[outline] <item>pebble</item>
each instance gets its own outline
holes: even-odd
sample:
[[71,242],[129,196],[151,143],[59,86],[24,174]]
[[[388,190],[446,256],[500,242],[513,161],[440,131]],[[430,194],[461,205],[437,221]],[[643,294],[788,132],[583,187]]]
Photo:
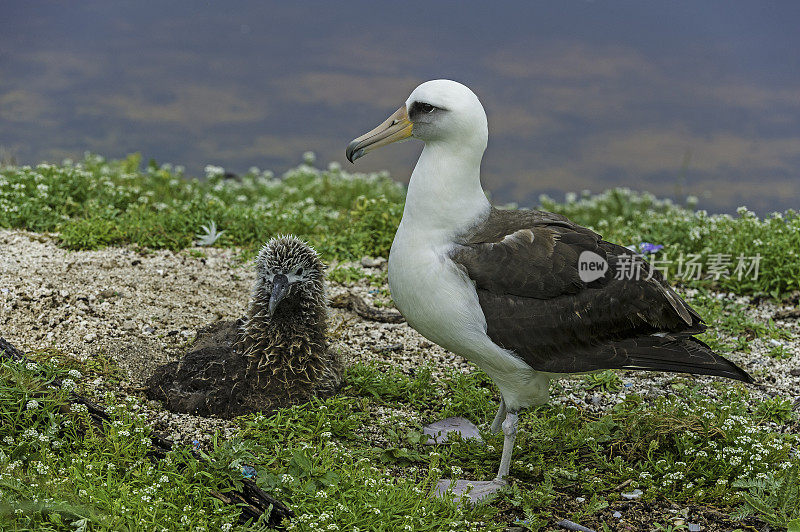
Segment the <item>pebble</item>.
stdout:
[[636,499],[642,496],[643,492],[639,489],[635,489],[631,492],[623,493],[621,495],[623,498],[631,500]]
[[387,261],[384,257],[379,257],[375,258],[367,256],[361,259],[361,265],[366,268],[381,268]]
[[574,500],[576,500],[576,502],[581,503],[585,502],[587,500],[583,497],[578,497]]
[[96,338],[96,334],[94,333],[88,333],[83,338],[85,342],[89,343],[93,342]]
[[622,518],[622,514],[618,511],[616,511],[611,515],[615,518],[620,519]]
[[687,523],[688,532],[699,532],[701,531],[701,527],[699,524],[691,523]]

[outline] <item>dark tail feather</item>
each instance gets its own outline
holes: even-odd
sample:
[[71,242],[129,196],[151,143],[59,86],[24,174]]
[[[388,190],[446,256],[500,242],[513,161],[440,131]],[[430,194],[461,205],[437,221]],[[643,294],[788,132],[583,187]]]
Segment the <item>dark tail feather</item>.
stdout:
[[618,353],[626,353],[628,361],[621,366],[622,369],[631,369],[655,371],[664,371],[717,376],[724,377],[753,384],[754,379],[745,371],[723,357],[713,352],[707,344],[691,336],[667,334],[663,336],[650,335],[616,342],[610,346]]

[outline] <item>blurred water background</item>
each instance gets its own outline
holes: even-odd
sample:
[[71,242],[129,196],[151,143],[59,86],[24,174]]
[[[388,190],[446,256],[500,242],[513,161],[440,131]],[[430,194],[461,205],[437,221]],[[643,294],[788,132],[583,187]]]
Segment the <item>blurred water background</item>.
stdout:
[[[254,166],[280,173],[299,162],[304,151],[315,151],[319,165],[338,160],[345,166],[344,149],[349,140],[376,125],[403,103],[410,91],[423,80],[444,77],[467,83],[481,98],[490,120],[490,145],[484,161],[484,183],[496,202],[534,205],[542,192],[562,199],[565,192],[624,186],[682,200],[697,195],[700,208],[731,213],[742,203],[763,214],[800,205],[800,3],[747,1],[661,2],[581,1],[405,2],[131,1],[84,0],[79,2],[3,0],[0,4],[0,158],[24,164],[81,157],[86,150],[117,158],[138,150],[146,158],[186,166],[188,174],[199,175],[207,163],[240,173]],[[421,145],[411,142],[375,152],[358,161],[357,170],[389,169],[397,180],[406,181]]]

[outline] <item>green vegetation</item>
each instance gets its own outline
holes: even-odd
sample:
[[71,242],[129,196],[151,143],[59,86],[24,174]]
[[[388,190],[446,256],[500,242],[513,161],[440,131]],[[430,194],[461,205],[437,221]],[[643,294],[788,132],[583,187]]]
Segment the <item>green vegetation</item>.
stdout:
[[[146,455],[150,442],[150,428],[138,413],[140,400],[132,397],[122,398],[108,395],[102,399],[112,419],[102,436],[90,423],[85,405],[77,405],[66,411],[60,408],[67,396],[92,370],[49,353],[40,353],[33,362],[24,365],[6,361],[0,365],[0,519],[0,530],[67,530],[185,530],[203,526],[205,530],[230,530],[239,513],[211,495],[230,476],[230,472],[210,469],[199,462],[185,449],[177,449],[155,464]],[[63,382],[60,388],[46,389],[57,377]]]
[[[787,526],[800,512],[796,482],[800,461],[792,452],[800,442],[797,434],[775,432],[773,423],[790,425],[797,415],[779,401],[755,402],[742,384],[719,383],[717,401],[696,393],[663,397],[650,404],[633,393],[605,414],[592,414],[569,405],[547,404],[522,417],[512,474],[516,482],[491,504],[465,508],[427,496],[439,478],[464,477],[479,480],[492,478],[500,456],[503,436],[486,432],[498,400],[485,373],[453,373],[434,383],[431,371],[422,367],[413,378],[386,367],[358,364],[349,370],[346,387],[338,397],[282,410],[270,418],[257,414],[239,418],[240,434],[228,441],[215,441],[207,462],[199,462],[185,449],[176,449],[163,461],[146,458],[150,429],[139,416],[139,399],[103,398],[113,418],[104,436],[90,429],[82,409],[60,410],[67,391],[96,376],[91,369],[53,353],[39,353],[30,367],[6,361],[0,367],[2,377],[0,443],[0,528],[7,530],[254,530],[237,524],[236,508],[224,507],[210,492],[230,479],[241,478],[244,465],[255,468],[257,483],[291,505],[297,514],[288,530],[501,530],[517,520],[532,531],[552,524],[553,514],[584,522],[620,499],[620,485],[643,491],[643,500],[669,500],[686,504],[714,504],[740,516],[754,514],[778,526]],[[421,425],[438,418],[465,414],[480,423],[486,445],[467,440],[433,448],[422,444]],[[576,509],[563,502],[582,496],[587,502]],[[45,389],[56,376],[65,382],[60,389]]]
[[[348,369],[344,391],[333,398],[279,411],[275,416],[252,415],[238,418],[239,434],[226,442],[216,438],[205,462],[180,447],[158,462],[146,457],[151,429],[141,416],[140,398],[108,395],[93,398],[108,408],[113,419],[102,435],[87,423],[85,410],[61,408],[69,390],[92,393],[85,384],[99,375],[113,383],[121,374],[108,357],[76,362],[57,352],[37,352],[31,365],[0,363],[0,530],[260,530],[261,524],[237,525],[238,509],[223,506],[211,492],[242,476],[244,466],[255,467],[257,483],[291,506],[298,516],[288,524],[288,530],[504,530],[510,523],[531,530],[549,529],[557,516],[608,530],[602,523],[625,491],[642,490],[642,501],[671,501],[688,508],[707,504],[737,518],[753,515],[773,525],[800,531],[798,415],[790,400],[780,396],[761,401],[742,383],[716,382],[713,401],[680,376],[672,381],[669,394],[653,401],[624,391],[623,373],[608,371],[577,378],[577,386],[590,395],[614,395],[621,402],[601,415],[567,404],[547,404],[522,417],[511,474],[515,482],[490,504],[468,507],[428,497],[439,478],[491,479],[499,462],[503,437],[486,432],[497,406],[497,391],[482,371],[435,376],[431,368],[417,368],[412,377],[378,364],[358,364]],[[56,233],[63,247],[89,250],[115,244],[174,249],[202,258],[203,250],[192,247],[206,225],[207,244],[241,247],[247,259],[273,234],[294,233],[310,241],[329,262],[355,261],[366,255],[386,257],[403,208],[404,190],[383,174],[350,174],[333,165],[325,171],[304,163],[279,179],[255,169],[237,180],[225,179],[220,168],[208,167],[206,180],[186,179],[179,169],[151,164],[142,172],[138,155],[119,162],[88,155],[82,163],[0,168],[0,226]],[[769,342],[769,355],[781,360],[793,355],[783,342],[797,340],[770,320],[756,322],[732,297],[719,298],[710,288],[776,296],[800,288],[800,216],[792,211],[762,219],[743,209],[736,217],[696,212],[644,194],[619,189],[558,203],[543,197],[541,208],[562,213],[621,244],[649,242],[665,245],[655,258],[699,255],[703,262],[713,255],[761,255],[760,277],[684,280],[690,301],[714,328],[702,336],[715,349],[749,351],[753,339]],[[433,420],[461,414],[480,424],[485,444],[464,440],[433,448],[423,444],[422,425]],[[386,296],[386,272],[339,264],[329,270],[330,280],[347,284],[363,280]],[[686,530],[686,526],[662,519],[652,527],[658,530]],[[58,377],[62,388],[47,387]]]
[[[592,228],[610,241],[624,244],[646,242],[657,243],[665,247],[655,256],[667,270],[669,279],[677,279],[691,286],[712,286],[740,293],[762,292],[777,297],[783,293],[800,288],[800,214],[792,210],[761,219],[744,207],[739,207],[736,218],[726,214],[710,215],[705,211],[695,211],[676,205],[669,200],[661,200],[648,193],[637,193],[620,187],[594,196],[586,194],[580,199],[569,196],[564,204],[545,197],[540,198],[542,209],[560,213],[579,223]],[[712,282],[694,280],[692,275],[677,275],[678,264],[683,257],[684,264],[697,255],[695,262],[705,265],[700,278],[709,272],[707,267],[714,262],[720,265],[720,277]],[[758,279],[746,271],[752,261],[744,260],[745,269],[740,280],[736,268],[739,263],[738,256],[750,257],[761,256]]]
[[240,246],[254,251],[275,233],[292,233],[307,239],[328,259],[357,259],[366,254],[387,255],[402,210],[403,189],[383,174],[348,174],[335,168],[324,171],[303,164],[277,180],[268,172],[250,172],[239,180],[225,179],[221,169],[208,167],[206,180],[188,179],[168,165],[151,165],[139,172],[139,156],[133,155],[122,161],[107,161],[97,156],[89,156],[78,164],[53,165],[43,164],[34,167],[8,167],[0,170],[0,227],[15,227],[38,231],[57,231],[63,245],[72,249],[94,249],[110,245],[134,244],[152,248],[182,249],[193,245],[202,226],[215,223],[217,229],[224,232],[216,242],[216,246]]
[[[170,165],[150,164],[141,172],[138,154],[121,161],[108,161],[92,154],[75,164],[6,167],[0,170],[0,227],[57,232],[63,245],[72,249],[93,249],[110,245],[134,244],[152,248],[182,249],[193,245],[202,226],[214,223],[222,233],[215,246],[241,246],[252,253],[271,235],[290,232],[308,240],[329,260],[356,260],[365,255],[387,256],[403,208],[404,190],[385,174],[350,174],[332,164],[326,171],[304,163],[280,178],[254,169],[239,179],[226,179],[221,168],[208,167],[206,180],[189,179]],[[741,293],[761,292],[775,296],[800,288],[800,217],[795,210],[761,219],[742,207],[736,217],[697,212],[647,194],[618,188],[596,195],[570,196],[561,204],[543,196],[540,208],[561,213],[601,233],[607,240],[632,245],[645,241],[665,246],[655,257],[671,278],[692,286],[713,286]],[[705,265],[698,281],[686,272],[677,276],[678,262],[692,260]],[[752,261],[745,261],[741,279],[737,270],[740,256],[748,258],[761,255],[758,278],[753,280]],[[720,265],[720,279],[704,279],[712,261]]]

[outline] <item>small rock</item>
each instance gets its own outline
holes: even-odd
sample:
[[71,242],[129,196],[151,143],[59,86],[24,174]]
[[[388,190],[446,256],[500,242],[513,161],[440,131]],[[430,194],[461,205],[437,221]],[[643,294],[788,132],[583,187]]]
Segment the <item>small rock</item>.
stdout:
[[779,347],[783,344],[779,341],[775,339],[770,339],[769,342],[769,344],[775,347]]
[[147,325],[142,328],[142,333],[145,334],[151,334],[155,332],[156,330],[155,328],[149,325]]
[[576,500],[576,502],[581,503],[585,502],[586,499],[583,497],[578,497],[574,500]]
[[621,519],[622,515],[619,511],[615,511],[612,515],[614,518]]
[[621,496],[626,499],[630,500],[639,498],[644,493],[639,489],[634,489],[632,492],[622,493]]
[[674,521],[674,525],[677,526],[683,526],[685,523],[686,522],[682,519],[678,519]]
[[88,333],[83,338],[86,343],[90,343],[94,341],[96,338],[96,334],[94,333]]
[[393,344],[381,346],[377,346],[374,351],[381,352],[397,352],[403,350],[403,343],[397,343]]
[[478,428],[468,420],[462,417],[452,417],[446,419],[434,422],[423,427],[423,434],[429,435],[429,439],[423,443],[431,445],[447,443],[449,433],[459,433],[463,440],[472,439],[482,442],[483,441],[480,435]]
[[793,368],[795,369],[791,369],[789,373],[793,376],[800,376],[800,368]]
[[108,299],[115,296],[116,295],[116,291],[110,289],[106,289],[101,291],[98,295],[99,297],[104,299]]
[[688,531],[691,532],[700,532],[702,527],[698,524],[692,523],[687,523]]
[[564,520],[558,521],[557,526],[564,528],[571,531],[580,532],[595,532],[594,530],[583,526],[579,524],[569,520]]
[[386,263],[386,259],[382,257],[373,258],[373,257],[366,256],[362,258],[361,263],[362,267],[369,268],[380,268]]
[[124,320],[121,326],[124,330],[134,330],[137,328],[135,322],[132,320]]
[[62,298],[66,298],[69,297],[70,293],[68,290],[61,290],[59,293],[59,294]]

